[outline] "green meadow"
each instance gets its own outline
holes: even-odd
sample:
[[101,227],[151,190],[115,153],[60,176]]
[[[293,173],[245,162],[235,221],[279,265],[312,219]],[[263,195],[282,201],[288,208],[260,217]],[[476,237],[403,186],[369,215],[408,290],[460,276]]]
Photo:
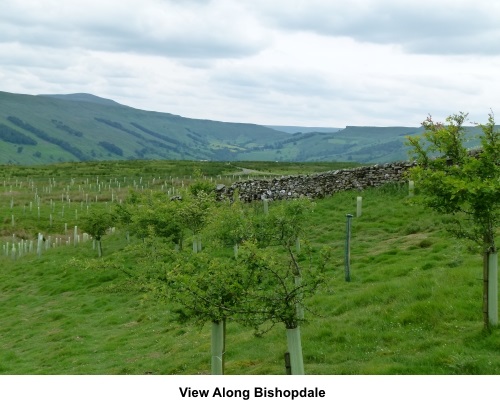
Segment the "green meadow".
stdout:
[[[104,257],[98,258],[92,241],[74,240],[74,229],[82,215],[97,205],[111,210],[127,198],[132,190],[138,193],[163,192],[166,198],[177,194],[190,184],[197,169],[207,182],[229,184],[241,178],[309,173],[339,168],[341,164],[320,164],[280,165],[272,163],[162,162],[94,162],[33,167],[3,166],[0,178],[0,374],[174,374],[189,375],[210,373],[210,326],[178,322],[174,304],[160,299],[131,275],[141,275],[144,264],[139,248],[144,241],[134,236],[127,238],[125,227],[118,225],[102,238]],[[344,192],[316,201],[306,221],[301,241],[316,257],[322,249],[328,251],[325,282],[307,303],[306,320],[301,326],[305,374],[331,375],[348,374],[498,374],[500,369],[500,332],[498,328],[483,330],[482,297],[482,256],[472,244],[451,238],[446,231],[447,219],[414,203],[405,184],[374,189]],[[285,374],[284,355],[287,349],[284,325],[278,325],[258,338],[251,329],[228,320],[225,374]],[[350,282],[345,281],[344,269],[346,214],[353,214],[351,243]],[[42,252],[37,252],[37,233],[42,233],[45,239]],[[356,198],[363,197],[362,215],[356,217]],[[302,254],[298,257],[304,266],[309,265],[309,256]],[[255,203],[250,208],[258,211],[263,208]]]

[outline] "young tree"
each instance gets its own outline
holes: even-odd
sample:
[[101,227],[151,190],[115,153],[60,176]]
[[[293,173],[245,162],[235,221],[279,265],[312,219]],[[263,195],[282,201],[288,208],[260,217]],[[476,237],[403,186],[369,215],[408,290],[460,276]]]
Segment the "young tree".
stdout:
[[286,329],[287,344],[290,357],[292,374],[304,374],[304,369],[300,329],[300,325],[304,320],[304,300],[313,295],[323,280],[323,265],[314,270],[311,265],[307,272],[303,273],[297,253],[293,248],[297,239],[304,230],[304,224],[307,213],[312,207],[311,202],[305,199],[299,199],[285,202],[275,205],[270,211],[268,216],[255,220],[258,225],[255,232],[256,238],[263,237],[256,243],[249,241],[243,244],[242,253],[239,257],[239,262],[250,271],[257,275],[259,282],[256,287],[248,292],[244,303],[248,308],[244,311],[246,318],[242,320],[258,329],[261,325],[283,323]]
[[323,280],[322,266],[314,270],[312,266],[305,271],[301,271],[300,283],[297,283],[295,258],[286,259],[286,255],[277,254],[276,249],[259,247],[256,243],[249,241],[242,244],[238,261],[248,272],[252,272],[257,281],[254,288],[247,290],[245,300],[241,303],[245,306],[243,311],[244,317],[239,319],[240,322],[253,327],[261,334],[277,324],[285,325],[288,351],[290,355],[291,369],[292,374],[297,375],[304,374],[304,366],[300,328],[304,320],[304,301],[315,293]]
[[234,257],[237,258],[239,245],[246,240],[254,238],[254,231],[250,212],[236,196],[234,201],[225,200],[216,205],[212,206],[209,211],[206,225],[203,232],[204,237],[216,244],[233,247]]
[[117,205],[116,211],[121,221],[130,229],[132,233],[143,239],[149,236],[151,227],[156,236],[170,240],[179,245],[182,241],[183,230],[177,218],[177,201],[171,201],[163,192],[149,193],[139,193],[132,191],[125,204]]
[[[144,253],[148,256],[147,263],[142,270],[150,269],[150,274],[162,274],[166,277],[147,278],[162,298],[179,303],[178,313],[181,320],[201,323],[210,322],[212,329],[212,374],[222,374],[224,370],[225,327],[227,320],[234,320],[245,325],[250,325],[258,330],[280,322],[286,326],[288,344],[292,362],[292,373],[303,374],[303,365],[299,325],[303,319],[303,299],[314,293],[321,280],[321,272],[307,272],[304,283],[297,255],[291,247],[302,230],[303,223],[310,201],[293,201],[276,205],[269,216],[251,214],[252,210],[238,203],[216,204],[212,197],[201,190],[196,196],[192,195],[175,202],[178,221],[196,235],[201,232],[211,237],[207,239],[213,250],[204,252],[174,251],[170,249],[169,254],[159,254],[165,247],[158,249],[142,244]],[[242,243],[243,254],[235,260],[221,248],[236,243]],[[150,224],[147,228],[149,235],[156,243],[160,243],[155,227]],[[258,244],[248,240],[258,238]]]
[[498,284],[497,267],[498,259],[495,239],[498,228],[500,215],[500,134],[496,128],[493,114],[489,114],[488,123],[479,126],[483,132],[480,138],[481,148],[476,155],[469,152],[464,145],[466,138],[466,130],[463,125],[469,115],[461,112],[448,117],[445,123],[434,122],[430,115],[423,123],[426,132],[421,136],[408,138],[412,156],[419,164],[409,171],[409,178],[414,180],[422,203],[442,214],[450,216],[454,220],[453,234],[458,237],[473,240],[480,246],[483,256],[483,302],[484,324],[486,328],[498,324]]
[[210,209],[215,204],[215,199],[213,193],[208,194],[202,190],[199,190],[195,196],[191,194],[183,196],[182,201],[177,201],[175,213],[176,222],[180,224],[184,228],[188,229],[192,232],[193,238],[193,251],[201,251],[201,245],[200,232],[206,224],[208,220],[208,216]]
[[102,237],[106,234],[107,230],[112,227],[115,223],[116,220],[115,215],[105,210],[99,209],[94,209],[89,213],[81,218],[80,226],[82,230],[91,235],[95,239],[97,243],[98,257],[102,257],[102,246],[101,241]]
[[212,355],[211,366],[212,374],[217,375],[224,374],[225,343],[226,321],[237,314],[242,315],[242,304],[248,291],[252,289],[256,281],[255,276],[243,266],[237,264],[233,259],[218,257],[202,252],[184,252],[176,253],[177,258],[172,266],[167,266],[165,296],[180,304],[179,319],[203,324],[210,321],[212,330],[211,337]]

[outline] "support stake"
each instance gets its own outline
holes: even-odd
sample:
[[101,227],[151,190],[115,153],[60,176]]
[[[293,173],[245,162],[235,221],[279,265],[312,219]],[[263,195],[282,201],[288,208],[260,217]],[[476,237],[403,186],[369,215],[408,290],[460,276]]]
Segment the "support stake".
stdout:
[[347,214],[346,217],[346,231],[345,252],[345,279],[346,283],[351,281],[350,272],[350,248],[351,226],[351,222],[353,215],[351,214]]

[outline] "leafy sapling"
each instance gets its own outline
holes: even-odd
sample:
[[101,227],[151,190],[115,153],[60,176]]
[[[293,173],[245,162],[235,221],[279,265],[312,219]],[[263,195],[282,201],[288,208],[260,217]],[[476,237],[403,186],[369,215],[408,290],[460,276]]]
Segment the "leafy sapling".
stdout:
[[408,141],[413,159],[419,164],[409,172],[409,178],[414,181],[417,201],[450,218],[454,226],[449,229],[455,237],[473,240],[480,247],[483,257],[483,321],[485,328],[498,324],[498,255],[495,241],[500,223],[500,133],[496,127],[493,114],[489,114],[488,123],[479,126],[483,133],[479,136],[481,147],[477,154],[470,153],[465,146],[466,138],[466,130],[464,126],[468,114],[461,112],[448,117],[445,123],[436,122],[429,116],[423,123],[426,132],[421,136],[409,137]]

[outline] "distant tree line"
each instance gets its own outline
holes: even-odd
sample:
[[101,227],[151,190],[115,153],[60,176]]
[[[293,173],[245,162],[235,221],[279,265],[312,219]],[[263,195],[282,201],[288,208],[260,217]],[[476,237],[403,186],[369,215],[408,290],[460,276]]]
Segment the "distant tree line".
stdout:
[[207,142],[205,141],[205,137],[204,135],[190,129],[186,127],[185,126],[185,130],[189,133],[196,137],[197,137],[202,141]]
[[130,124],[135,127],[148,134],[161,140],[169,142],[175,145],[182,145],[182,143],[178,140],[162,134],[160,134],[156,132],[144,127],[139,124],[132,122]]
[[102,141],[98,143],[98,144],[109,152],[120,156],[123,156],[123,150],[117,146],[112,143],[104,141]]
[[228,148],[224,148],[214,149],[215,148],[211,149],[211,150],[213,154],[213,159],[217,161],[230,161],[235,160],[236,155],[233,151]]
[[187,134],[186,132],[186,136],[195,142],[195,144],[206,146],[210,145],[208,144],[210,143],[203,139],[201,139],[196,135],[192,133],[188,132]]
[[0,139],[6,142],[15,144],[28,145],[37,145],[37,141],[26,135],[4,124],[0,124]]
[[399,140],[391,141],[379,144],[374,144],[356,151],[357,154],[377,154],[375,153],[382,154],[386,154],[394,152],[400,150],[404,145],[403,141]]
[[308,133],[300,135],[300,133],[296,134],[291,138],[285,140],[281,142],[283,144],[292,143],[297,141],[306,139],[319,135],[323,135],[327,133],[312,132],[310,133]]
[[79,149],[73,146],[65,141],[51,136],[42,130],[31,125],[14,116],[10,116],[6,118],[15,125],[32,133],[41,139],[45,141],[56,145],[75,156],[75,157],[81,161],[85,161],[88,160],[87,156]]
[[[158,148],[162,148],[171,151],[175,152],[180,153],[179,149],[177,147],[173,147],[161,142],[156,140],[152,140],[147,138],[141,134],[133,130],[124,127],[121,123],[102,118],[95,117],[94,119],[97,121],[129,134],[133,136]],[[150,148],[145,147],[142,153],[138,153],[138,156],[144,157],[145,150]],[[159,154],[157,152],[153,150],[153,153]]]
[[127,133],[136,137],[142,140],[147,141],[147,139],[142,135],[132,130],[125,128],[121,123],[107,119],[103,118],[94,117],[95,120],[99,122],[107,125],[114,128]]
[[83,133],[81,131],[73,129],[62,122],[54,119],[50,121],[57,127],[55,128],[57,128],[71,135],[73,135],[79,137],[83,137]]

